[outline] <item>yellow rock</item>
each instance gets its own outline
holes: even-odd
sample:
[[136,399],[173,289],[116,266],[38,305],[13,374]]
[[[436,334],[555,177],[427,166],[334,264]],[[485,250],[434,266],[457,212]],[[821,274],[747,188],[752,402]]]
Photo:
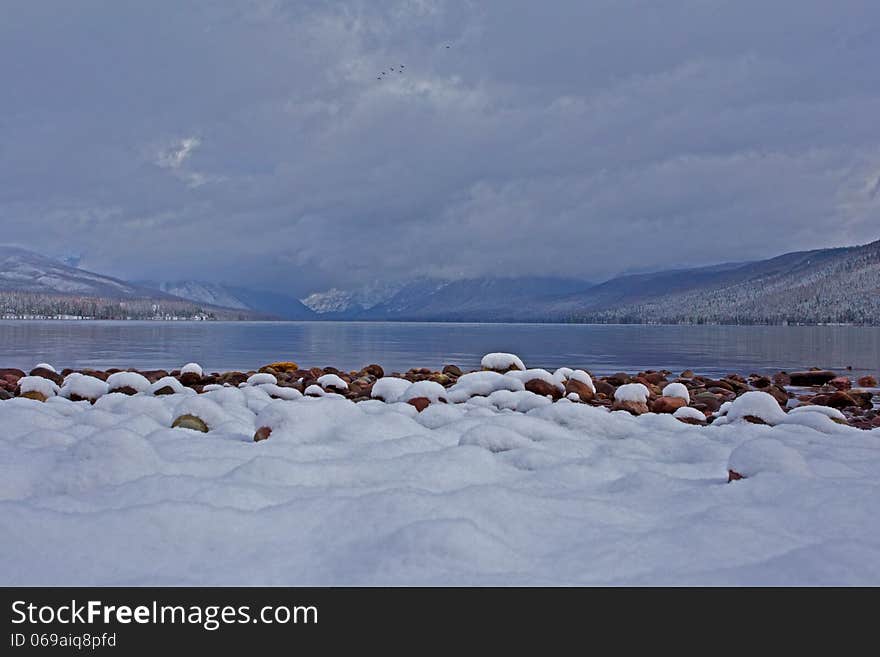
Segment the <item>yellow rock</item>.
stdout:
[[299,368],[298,364],[294,362],[290,361],[283,361],[269,364],[260,369],[260,371],[270,368],[278,372],[286,372],[298,370]]
[[29,391],[21,394],[20,396],[26,398],[36,400],[40,402],[45,402],[47,397],[40,392],[36,391]]
[[184,414],[175,419],[171,426],[174,428],[184,428],[207,433],[209,430],[205,422],[200,418],[196,416],[188,414]]

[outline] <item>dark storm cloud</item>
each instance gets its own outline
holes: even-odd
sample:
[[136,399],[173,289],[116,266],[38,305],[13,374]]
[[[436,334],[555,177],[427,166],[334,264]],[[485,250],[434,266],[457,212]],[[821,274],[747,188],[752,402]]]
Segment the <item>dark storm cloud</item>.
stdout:
[[880,4],[868,2],[678,0],[664,3],[630,0],[535,2],[346,1],[154,2],[15,2],[5,2],[0,30],[0,240],[55,254],[82,253],[82,266],[126,277],[232,280],[299,292],[421,275],[554,274],[600,278],[628,270],[762,257],[789,250],[864,242],[880,237],[880,43]]

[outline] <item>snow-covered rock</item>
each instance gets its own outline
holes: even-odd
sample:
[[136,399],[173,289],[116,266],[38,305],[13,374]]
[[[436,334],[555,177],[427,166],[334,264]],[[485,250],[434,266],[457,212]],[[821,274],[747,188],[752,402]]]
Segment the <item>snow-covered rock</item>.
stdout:
[[188,374],[194,374],[200,377],[204,375],[202,367],[197,363],[192,362],[184,365],[180,370],[181,375]]
[[795,449],[784,444],[779,440],[771,438],[757,438],[745,442],[733,450],[728,461],[728,470],[744,478],[751,477],[764,472],[788,475],[805,476],[810,475],[810,469],[803,456]]
[[339,391],[344,391],[349,389],[348,384],[341,378],[337,375],[333,374],[325,374],[317,379],[317,383],[324,388],[330,388]]
[[643,403],[647,402],[650,393],[648,389],[644,384],[638,383],[630,383],[619,386],[614,393],[614,400],[618,402],[638,402]]
[[278,381],[275,375],[268,373],[256,373],[248,377],[246,381],[246,386],[256,386],[268,384],[276,385]]
[[68,399],[75,398],[92,401],[96,400],[109,392],[109,387],[106,382],[92,376],[74,372],[66,377],[60,391],[61,395]]
[[662,395],[665,397],[672,397],[685,399],[687,403],[690,403],[690,397],[688,389],[684,384],[677,382],[673,382],[665,386],[662,391]]
[[724,414],[716,423],[723,423],[747,420],[759,420],[767,424],[773,425],[781,422],[786,418],[786,414],[774,397],[767,393],[759,391],[749,391],[732,401],[726,408],[722,406]]
[[398,401],[403,394],[410,386],[411,382],[402,378],[392,377],[381,377],[373,385],[371,392],[371,398],[378,399],[390,403]]
[[141,392],[145,393],[150,392],[151,388],[150,382],[147,378],[140,374],[135,372],[118,372],[110,375],[106,382],[110,391],[125,388],[129,388],[136,392]]
[[[35,398],[42,397],[43,400],[56,396],[60,391],[60,387],[52,381],[38,376],[25,376],[18,380],[19,389],[22,395],[35,396]],[[36,395],[28,395],[28,393],[36,393]]]
[[504,373],[509,370],[525,370],[526,368],[521,359],[514,354],[499,352],[494,353],[486,354],[481,360],[481,367],[486,370],[490,370]]
[[438,383],[431,381],[420,381],[411,384],[401,395],[397,401],[406,402],[419,398],[423,398],[428,399],[431,403],[444,402],[448,401],[446,389]]
[[505,390],[513,392],[524,390],[524,383],[517,378],[492,371],[482,371],[465,374],[459,377],[455,384],[448,389],[447,393],[449,401],[456,403],[463,402],[475,396],[488,396],[497,391]]

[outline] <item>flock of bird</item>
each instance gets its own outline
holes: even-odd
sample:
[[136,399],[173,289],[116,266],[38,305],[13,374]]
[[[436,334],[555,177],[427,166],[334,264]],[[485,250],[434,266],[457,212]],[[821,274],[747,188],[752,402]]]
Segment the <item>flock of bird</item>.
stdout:
[[[405,65],[401,64],[396,68],[393,66],[389,67],[389,71],[382,71],[377,74],[377,80],[382,80],[389,72],[393,74],[394,73],[403,74],[405,67]],[[446,45],[445,48],[449,49],[451,45]]]

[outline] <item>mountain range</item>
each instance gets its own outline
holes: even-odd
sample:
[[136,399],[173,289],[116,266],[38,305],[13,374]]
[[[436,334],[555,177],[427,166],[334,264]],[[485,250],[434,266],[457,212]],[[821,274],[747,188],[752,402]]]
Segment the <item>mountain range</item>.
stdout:
[[[73,313],[18,313],[23,302],[30,308],[77,308],[71,299],[103,299],[106,307],[115,307],[125,299],[127,317],[137,301],[148,316],[147,301],[162,308],[160,313],[221,319],[356,320],[414,321],[489,321],[631,323],[723,323],[727,324],[846,323],[880,325],[880,240],[861,246],[795,252],[764,260],[619,276],[595,285],[576,278],[544,277],[495,278],[489,277],[458,280],[417,279],[401,284],[374,283],[358,289],[318,291],[301,300],[288,295],[211,282],[189,281],[131,283],[83,270],[21,249],[0,246],[0,316]],[[53,303],[33,306],[38,299],[50,299]]]

